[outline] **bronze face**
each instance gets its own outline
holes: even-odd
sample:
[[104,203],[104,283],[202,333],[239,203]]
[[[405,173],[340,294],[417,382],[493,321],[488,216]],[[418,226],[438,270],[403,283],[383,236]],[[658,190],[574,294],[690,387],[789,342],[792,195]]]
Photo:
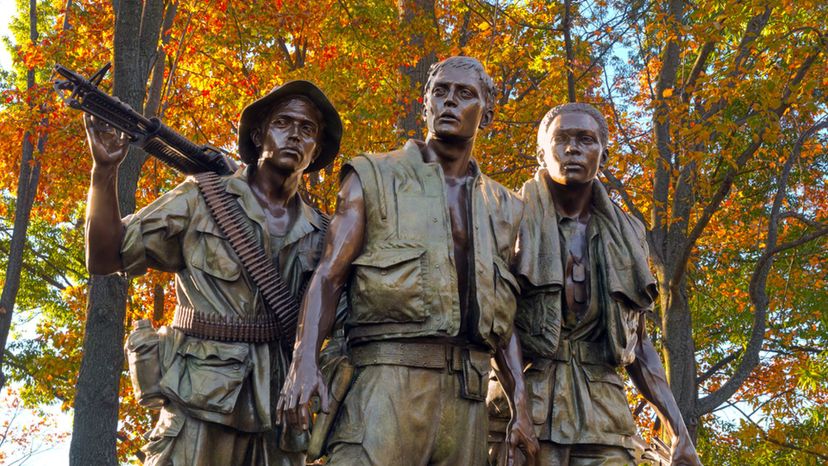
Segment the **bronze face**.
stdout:
[[606,148],[601,144],[599,136],[599,125],[590,115],[579,112],[565,112],[556,117],[552,123],[547,134],[550,138],[540,149],[550,177],[554,182],[563,185],[573,185],[589,183],[596,178],[599,168],[606,159]]
[[256,146],[260,148],[261,154],[257,161],[257,165],[269,164],[278,171],[285,172],[302,172],[307,168],[318,154],[320,149],[319,142],[322,118],[318,109],[306,99],[294,97],[286,100],[276,105],[269,117],[267,123],[263,125],[261,129],[255,128],[251,131],[251,136]]
[[466,69],[448,66],[443,68],[433,77],[433,81],[428,93],[425,97],[425,117],[429,133],[437,139],[448,140],[469,140],[474,138],[478,128],[484,128],[491,120],[492,112],[486,109],[484,91],[475,73],[471,73]]

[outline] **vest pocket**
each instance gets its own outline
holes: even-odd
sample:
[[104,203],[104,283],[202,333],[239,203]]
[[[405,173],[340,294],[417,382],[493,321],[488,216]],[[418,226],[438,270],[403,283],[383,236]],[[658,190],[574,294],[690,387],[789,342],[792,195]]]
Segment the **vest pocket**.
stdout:
[[356,324],[369,323],[419,322],[426,320],[429,312],[425,305],[423,277],[425,248],[400,247],[392,249],[372,250],[354,260],[351,287],[351,322]]

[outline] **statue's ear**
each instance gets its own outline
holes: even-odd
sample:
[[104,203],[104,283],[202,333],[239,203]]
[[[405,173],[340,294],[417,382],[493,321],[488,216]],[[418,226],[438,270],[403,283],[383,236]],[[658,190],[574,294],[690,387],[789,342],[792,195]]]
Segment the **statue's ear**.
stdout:
[[479,125],[479,129],[483,129],[485,128],[492,122],[493,118],[493,110],[489,109],[484,114]]
[[609,157],[609,151],[608,149],[604,149],[602,153],[601,158],[600,167],[603,168],[605,167]]
[[538,146],[536,150],[536,159],[538,163],[538,164],[541,168],[545,168],[545,152],[543,148],[539,146]]
[[262,134],[260,128],[256,127],[251,128],[249,136],[255,147],[260,149],[262,146]]

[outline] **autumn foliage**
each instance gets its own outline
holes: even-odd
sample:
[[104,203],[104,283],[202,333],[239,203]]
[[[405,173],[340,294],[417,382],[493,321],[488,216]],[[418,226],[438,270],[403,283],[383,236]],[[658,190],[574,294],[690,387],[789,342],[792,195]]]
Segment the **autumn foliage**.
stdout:
[[[633,1],[544,2],[428,1],[279,0],[250,2],[169,0],[146,103],[167,124],[199,143],[209,143],[233,152],[241,108],[290,78],[316,81],[340,111],[345,128],[340,161],[362,152],[392,149],[419,130],[404,130],[400,120],[417,108],[422,83],[412,83],[409,71],[429,60],[463,53],[481,59],[499,89],[494,121],[475,149],[482,170],[514,190],[534,173],[536,127],[548,108],[568,100],[567,84],[573,84],[577,100],[595,104],[611,122],[610,162],[603,176],[616,201],[647,224],[653,262],[663,295],[650,326],[686,421],[694,424],[704,464],[818,464],[828,459],[828,213],[828,78],[826,62],[828,7],[823,1],[801,0],[661,2]],[[0,262],[4,267],[15,211],[23,134],[45,141],[35,155],[41,171],[23,262],[23,274],[4,371],[19,390],[14,396],[30,408],[57,402],[66,410],[72,408],[84,330],[88,276],[83,263],[83,217],[90,165],[80,115],[64,106],[51,88],[51,66],[57,62],[88,76],[112,58],[114,13],[111,2],[49,0],[38,3],[38,40],[30,42],[27,3],[12,24],[13,67],[0,77]],[[130,283],[127,322],[148,317],[158,326],[169,322],[176,302],[171,275],[153,272]],[[153,416],[136,404],[125,372],[122,378],[118,451],[120,461],[133,461]],[[140,208],[182,180],[154,158],[146,160],[135,196]],[[304,192],[324,210],[332,211],[340,162],[307,181]],[[639,418],[647,436],[653,420],[646,408]],[[34,69],[36,86],[28,90],[24,74]],[[570,21],[563,21],[565,4],[570,6]]]

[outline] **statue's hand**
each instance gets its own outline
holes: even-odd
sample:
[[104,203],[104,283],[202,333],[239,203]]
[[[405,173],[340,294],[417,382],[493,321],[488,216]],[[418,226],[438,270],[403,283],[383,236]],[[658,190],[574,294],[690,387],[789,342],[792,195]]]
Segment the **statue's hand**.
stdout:
[[308,430],[310,416],[308,408],[309,401],[314,394],[318,394],[321,404],[322,411],[327,413],[329,409],[329,402],[328,389],[314,356],[310,362],[303,362],[302,358],[295,357],[289,369],[276,409],[277,423],[282,424],[286,422],[303,430]]
[[539,449],[539,444],[534,431],[533,425],[528,413],[525,409],[517,409],[509,425],[507,433],[507,445],[508,451],[507,462],[507,466],[515,466],[515,461],[516,453],[519,448],[526,460],[525,464],[528,466],[537,465],[536,460]]
[[671,466],[701,466],[701,463],[698,457],[698,455],[692,442],[688,435],[681,435],[673,443]]
[[87,134],[88,141],[95,165],[101,167],[117,167],[123,160],[126,156],[128,151],[129,139],[123,132],[117,130],[108,124],[88,114],[84,114],[84,124]]

